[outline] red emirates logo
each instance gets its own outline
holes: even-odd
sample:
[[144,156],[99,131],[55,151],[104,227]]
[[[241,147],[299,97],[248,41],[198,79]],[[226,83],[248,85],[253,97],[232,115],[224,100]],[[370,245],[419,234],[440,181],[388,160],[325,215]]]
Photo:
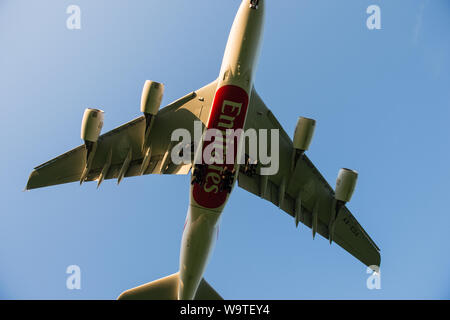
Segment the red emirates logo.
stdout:
[[[243,129],[247,112],[249,100],[247,92],[238,86],[227,85],[219,89],[216,93],[211,111],[211,114],[208,123],[207,129],[215,129],[221,131],[225,138],[227,130],[234,130]],[[193,196],[195,201],[201,206],[212,209],[222,206],[225,202],[229,193],[228,190],[220,188],[225,171],[232,171],[237,158],[238,145],[234,142],[233,147],[234,162],[225,161],[226,155],[226,151],[222,156],[224,160],[219,163],[211,162],[210,159],[203,159],[202,163],[212,163],[206,166],[205,181],[203,184],[195,184],[193,188]],[[212,144],[218,144],[225,145],[223,140],[215,139],[211,141],[205,141],[203,144],[202,154],[204,154],[205,149]]]

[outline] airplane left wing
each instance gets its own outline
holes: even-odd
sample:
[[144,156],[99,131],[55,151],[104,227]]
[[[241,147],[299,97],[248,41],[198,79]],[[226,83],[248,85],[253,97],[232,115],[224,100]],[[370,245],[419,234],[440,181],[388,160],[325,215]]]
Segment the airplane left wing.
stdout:
[[[204,126],[207,120],[217,84],[217,80],[206,86],[183,97],[163,108],[157,114],[149,138],[149,144],[151,148],[148,165],[142,174],[187,174],[191,168],[191,164],[174,165],[170,160],[171,145],[171,134],[175,129],[183,128],[188,130],[194,138],[194,120],[201,120]],[[106,179],[117,178],[126,164],[124,177],[139,176],[144,156],[142,146],[144,137],[145,123],[144,115],[102,135],[98,138],[97,147],[86,181],[98,180],[103,170]],[[86,164],[86,146],[81,145],[35,168],[31,174],[27,183],[26,190],[78,181],[81,177]]]
[[[318,233],[331,242],[335,242],[359,260],[368,266],[380,266],[380,256],[379,249],[345,205],[342,207],[337,216],[335,216],[335,209],[336,203],[334,191],[306,155],[301,156],[294,170],[291,169],[293,148],[293,142],[281,126],[270,110],[266,106],[255,90],[253,88],[246,125],[246,129],[279,129],[279,169],[277,173],[269,176],[260,174],[260,167],[259,163],[255,172],[246,172],[246,166],[241,166],[238,178],[238,186],[272,203],[293,217],[296,223],[301,222],[312,230],[313,236]],[[268,139],[268,150],[272,150]],[[247,156],[250,151],[246,150]]]

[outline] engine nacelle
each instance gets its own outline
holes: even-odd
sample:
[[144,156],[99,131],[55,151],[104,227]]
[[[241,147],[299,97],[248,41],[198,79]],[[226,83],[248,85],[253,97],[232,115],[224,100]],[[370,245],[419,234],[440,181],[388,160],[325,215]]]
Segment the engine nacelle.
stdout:
[[145,117],[145,126],[143,138],[142,150],[145,154],[149,150],[145,151],[146,148],[149,148],[148,143],[151,129],[153,125],[154,120],[159,110],[163,96],[164,92],[164,84],[160,83],[148,80],[147,80],[144,85],[141,98],[141,112],[143,112]]
[[336,183],[335,196],[336,200],[346,203],[350,201],[354,191],[357,182],[358,174],[356,171],[344,168],[339,171]]
[[89,108],[85,110],[82,121],[81,132],[81,138],[87,143],[93,143],[97,142],[99,136],[102,128],[103,127],[104,113],[102,110],[94,109],[89,109]]
[[295,171],[294,170],[298,161],[302,156],[305,151],[308,150],[310,144],[314,133],[315,125],[315,120],[303,117],[299,117],[294,134],[293,145],[294,149],[292,155],[291,167],[291,171]]
[[303,117],[300,117],[298,120],[297,125],[295,130],[293,144],[295,149],[299,150],[304,151],[308,150],[314,133],[316,121],[315,120]]
[[104,111],[97,109],[89,109],[89,108],[85,110],[83,117],[81,129],[81,138],[84,140],[86,148],[86,162],[85,167],[80,178],[80,185],[85,180],[89,173],[93,158],[94,158],[97,146],[97,141],[103,126],[104,116]]
[[164,84],[160,83],[148,80],[147,80],[144,85],[141,98],[141,110],[144,114],[149,115],[155,116],[158,112],[160,107],[164,92]]

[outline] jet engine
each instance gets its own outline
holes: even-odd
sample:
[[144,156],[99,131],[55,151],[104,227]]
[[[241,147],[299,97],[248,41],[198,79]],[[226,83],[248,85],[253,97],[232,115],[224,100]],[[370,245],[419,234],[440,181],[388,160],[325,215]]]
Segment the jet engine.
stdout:
[[344,207],[346,203],[350,201],[356,186],[358,174],[356,171],[344,168],[339,171],[336,183],[335,194],[336,203],[335,204],[335,210],[330,223],[329,234],[329,238],[330,244],[332,243],[334,236],[335,223],[339,215],[340,210]]
[[147,80],[144,85],[141,98],[141,112],[143,112],[145,117],[145,142],[146,142],[150,130],[153,124],[154,118],[158,112],[160,107],[164,92],[164,84],[160,83],[148,80]]
[[81,137],[84,141],[89,153],[92,149],[93,144],[97,142],[100,133],[103,126],[104,116],[104,112],[101,110],[89,108],[85,110],[82,121],[81,132]]
[[103,126],[104,116],[104,111],[97,109],[91,109],[89,108],[85,110],[82,121],[81,132],[81,138],[84,140],[87,152],[86,155],[86,165],[84,170],[80,179],[80,184],[84,181],[89,171],[91,163],[96,151],[97,141]]
[[315,125],[315,120],[303,117],[300,117],[298,120],[294,135],[294,139],[293,143],[295,149],[299,150],[304,151],[308,150],[310,144],[314,133]]
[[296,128],[294,134],[294,138],[293,142],[294,150],[292,162],[292,170],[295,169],[296,164],[298,160],[304,152],[308,150],[310,144],[313,136],[316,122],[315,120],[303,117],[299,117]]
[[339,171],[336,183],[335,196],[336,200],[346,203],[350,201],[354,191],[356,185],[358,174],[356,171],[344,168]]

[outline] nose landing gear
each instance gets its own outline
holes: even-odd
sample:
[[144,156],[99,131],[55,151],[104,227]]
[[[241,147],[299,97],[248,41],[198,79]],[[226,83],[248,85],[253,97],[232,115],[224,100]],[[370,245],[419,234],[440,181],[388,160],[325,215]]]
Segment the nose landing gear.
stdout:
[[253,9],[258,9],[259,1],[260,0],[251,0],[250,3],[250,8]]

